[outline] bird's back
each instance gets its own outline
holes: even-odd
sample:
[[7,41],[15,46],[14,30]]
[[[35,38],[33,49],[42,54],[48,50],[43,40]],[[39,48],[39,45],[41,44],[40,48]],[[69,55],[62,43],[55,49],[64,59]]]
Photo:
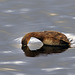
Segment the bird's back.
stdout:
[[56,39],[60,41],[64,41],[65,43],[69,43],[70,45],[69,39],[63,34],[59,32],[53,31],[44,31],[45,37],[53,38]]

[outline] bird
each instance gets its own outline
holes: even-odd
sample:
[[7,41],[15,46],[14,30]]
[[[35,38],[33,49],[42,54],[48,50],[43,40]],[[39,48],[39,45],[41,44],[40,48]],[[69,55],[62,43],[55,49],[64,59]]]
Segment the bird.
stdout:
[[27,44],[28,44],[31,37],[34,37],[40,40],[43,44],[43,45],[54,46],[66,46],[70,47],[71,44],[69,40],[66,36],[66,35],[63,34],[63,33],[56,31],[41,31],[39,32],[30,32],[24,35],[24,37],[22,39],[21,43],[23,46],[27,46]]

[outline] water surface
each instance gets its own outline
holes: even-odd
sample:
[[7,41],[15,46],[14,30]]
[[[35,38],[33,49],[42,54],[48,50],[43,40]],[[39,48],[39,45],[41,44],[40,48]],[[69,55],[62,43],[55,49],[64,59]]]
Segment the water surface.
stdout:
[[[53,30],[61,32],[65,34],[68,38],[73,39],[71,47],[75,47],[75,11],[75,0],[39,0],[0,0],[0,75],[74,75],[75,73],[75,48],[69,48],[65,50],[61,50],[63,51],[61,53],[59,48],[58,51],[58,53],[52,53],[47,49],[53,50],[51,51],[56,52],[56,49],[55,49],[48,47],[43,47],[43,49],[46,49],[46,53],[45,54],[45,50],[38,53],[38,51],[34,51],[35,49],[32,51],[29,52],[33,53],[37,53],[38,55],[34,57],[26,56],[25,52],[21,49],[21,40],[24,35],[29,32],[36,31]],[[33,45],[32,43],[33,48],[35,46],[36,48],[37,44]],[[38,46],[40,46],[39,44]]]

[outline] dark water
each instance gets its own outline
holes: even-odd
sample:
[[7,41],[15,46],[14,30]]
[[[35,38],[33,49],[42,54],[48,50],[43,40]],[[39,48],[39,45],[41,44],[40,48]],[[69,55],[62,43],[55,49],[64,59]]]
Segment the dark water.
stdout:
[[[73,47],[75,47],[75,11],[75,0],[0,0],[0,75],[75,75],[75,48],[63,49],[64,48],[59,49],[59,48],[43,47],[42,47],[40,52],[40,49],[37,49],[37,51],[34,50],[32,51],[28,48],[22,50],[21,47],[21,38],[28,32],[36,31],[53,30],[59,31],[64,33],[69,38],[73,39],[72,46]],[[34,47],[37,46],[36,44],[32,46]]]

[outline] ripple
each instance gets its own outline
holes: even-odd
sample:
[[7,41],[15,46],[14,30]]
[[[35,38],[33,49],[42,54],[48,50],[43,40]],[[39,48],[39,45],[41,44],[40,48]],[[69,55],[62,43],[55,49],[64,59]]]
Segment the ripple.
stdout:
[[75,73],[70,73],[67,75],[75,75]]
[[12,13],[16,11],[14,10],[5,10],[2,12],[7,13]]
[[21,13],[25,13],[29,11],[29,9],[25,8],[23,8],[18,11]]
[[74,57],[69,57],[75,59],[75,55]]
[[12,64],[19,65],[27,63],[28,62],[18,61],[14,61],[8,62],[10,61],[6,62],[0,62],[1,65],[8,64]]
[[20,44],[11,44],[12,47],[17,48],[21,48],[22,45]]
[[62,58],[59,60],[64,61],[68,61],[75,60],[75,56],[71,56],[73,57],[68,57]]
[[59,14],[55,13],[47,13],[51,16],[57,16]]
[[72,17],[72,19],[75,19],[75,17]]
[[13,25],[9,24],[5,25],[3,26],[5,27],[13,27]]
[[0,53],[6,53],[7,54],[8,53],[12,53],[12,51],[0,51]]
[[0,68],[0,71],[18,71],[18,70],[10,68]]
[[14,75],[25,75],[27,74],[19,73],[17,74]]
[[27,8],[22,8],[20,9],[13,10],[11,9],[7,10],[3,10],[3,13],[14,13],[15,14],[26,13],[31,10]]
[[56,68],[45,68],[40,70],[48,72],[59,70],[64,69],[70,69],[68,68],[58,67]]
[[47,28],[56,28],[56,26],[47,26]]

